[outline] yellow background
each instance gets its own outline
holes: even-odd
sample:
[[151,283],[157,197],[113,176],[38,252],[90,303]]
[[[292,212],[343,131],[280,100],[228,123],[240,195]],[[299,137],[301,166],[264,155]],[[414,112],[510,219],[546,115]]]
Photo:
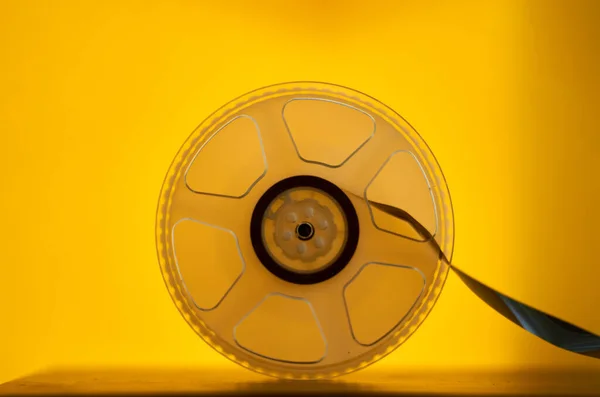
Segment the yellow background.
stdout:
[[[261,86],[293,80],[317,80],[345,85],[368,93],[400,112],[423,136],[439,160],[451,190],[456,218],[455,263],[478,279],[514,296],[563,314],[581,298],[589,301],[573,310],[574,321],[600,332],[595,302],[599,302],[597,246],[600,135],[598,131],[600,48],[599,3],[592,1],[407,1],[371,2],[341,1],[246,2],[168,1],[5,1],[0,2],[0,149],[2,228],[0,232],[0,382],[48,366],[140,367],[195,366],[229,367],[235,366],[206,346],[180,317],[165,288],[157,262],[154,243],[154,218],[159,191],[170,161],[191,131],[211,112],[234,97]],[[436,308],[418,332],[394,354],[367,370],[424,368],[497,370],[551,365],[599,369],[596,361],[551,347],[500,317],[472,294],[452,273]]]

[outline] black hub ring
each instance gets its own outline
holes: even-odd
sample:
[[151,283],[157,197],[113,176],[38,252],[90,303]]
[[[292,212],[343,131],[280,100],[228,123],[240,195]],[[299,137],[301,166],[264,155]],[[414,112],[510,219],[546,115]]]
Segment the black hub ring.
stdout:
[[[250,225],[250,233],[252,245],[259,260],[271,273],[285,281],[296,284],[315,284],[328,280],[342,271],[354,255],[359,239],[359,223],[356,211],[348,196],[336,185],[326,180],[315,176],[301,175],[284,179],[268,189],[258,201],[253,212]],[[262,225],[265,213],[272,202],[282,193],[288,190],[301,187],[306,187],[318,189],[326,193],[339,204],[346,219],[347,225],[347,239],[344,247],[336,259],[329,265],[323,269],[312,273],[300,273],[287,269],[276,261],[269,253],[262,237]]]

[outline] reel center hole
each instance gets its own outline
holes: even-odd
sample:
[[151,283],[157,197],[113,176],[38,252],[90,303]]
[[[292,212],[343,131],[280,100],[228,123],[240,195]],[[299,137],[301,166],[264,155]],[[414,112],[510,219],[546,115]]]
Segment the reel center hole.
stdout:
[[298,224],[296,228],[296,235],[299,239],[304,241],[308,240],[313,237],[314,233],[314,228],[312,224],[307,222],[303,222],[299,224]]

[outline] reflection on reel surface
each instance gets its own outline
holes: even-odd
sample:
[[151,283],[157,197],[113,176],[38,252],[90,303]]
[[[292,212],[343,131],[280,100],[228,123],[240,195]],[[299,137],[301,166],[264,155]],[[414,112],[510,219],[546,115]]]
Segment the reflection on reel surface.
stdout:
[[364,94],[342,87],[319,83],[291,83],[262,88],[234,100],[205,120],[190,136],[171,165],[161,192],[157,222],[157,246],[162,273],[172,298],[190,326],[217,351],[242,366],[267,375],[292,379],[314,379],[338,376],[366,367],[393,351],[418,328],[432,308],[443,287],[452,256],[454,236],[452,206],[444,177],[432,153],[412,127],[391,109]]

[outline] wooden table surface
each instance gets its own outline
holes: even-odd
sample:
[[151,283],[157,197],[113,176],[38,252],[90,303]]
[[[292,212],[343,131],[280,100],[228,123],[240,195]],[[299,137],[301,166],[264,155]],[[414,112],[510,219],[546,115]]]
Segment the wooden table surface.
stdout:
[[478,396],[600,396],[600,373],[580,373],[565,371],[528,371],[509,373],[395,373],[367,370],[331,381],[305,381],[301,382],[281,381],[261,376],[245,370],[235,371],[218,371],[182,369],[154,370],[146,369],[100,370],[70,370],[64,369],[37,373],[0,385],[0,395],[109,395],[120,394],[155,395],[164,394],[233,396],[274,395],[335,395],[344,396],[367,395],[406,396],[453,396],[457,395]]

